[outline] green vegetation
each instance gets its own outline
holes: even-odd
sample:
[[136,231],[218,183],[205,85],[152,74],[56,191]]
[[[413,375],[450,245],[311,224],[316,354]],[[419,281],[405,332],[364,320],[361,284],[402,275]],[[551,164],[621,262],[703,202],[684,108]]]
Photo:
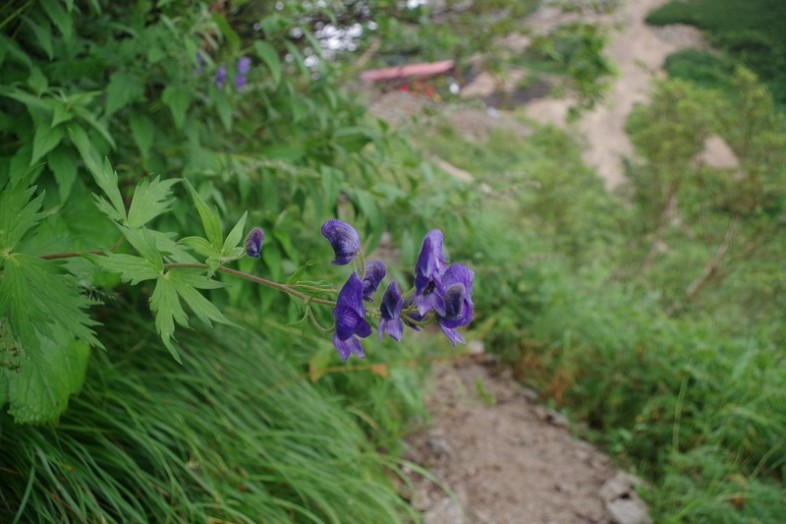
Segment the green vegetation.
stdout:
[[[726,52],[735,60],[752,69],[771,90],[777,106],[782,110],[786,105],[786,33],[783,29],[783,21],[786,17],[786,4],[778,0],[682,0],[671,2],[649,14],[646,20],[649,24],[660,25],[683,23],[693,25],[703,30],[710,44]],[[693,61],[694,65],[700,65],[703,61]],[[693,60],[699,57],[694,55]]]
[[[588,428],[587,435],[653,482],[647,494],[657,522],[777,522],[786,509],[782,483],[786,480],[786,454],[781,437],[786,429],[786,361],[782,296],[783,219],[786,137],[783,122],[774,112],[771,97],[750,72],[742,70],[727,79],[736,95],[732,100],[675,79],[658,84],[651,104],[637,108],[627,128],[643,162],[628,165],[629,181],[618,195],[607,194],[598,178],[581,163],[576,144],[558,129],[538,128],[525,140],[497,132],[480,144],[467,143],[447,125],[424,137],[429,150],[475,175],[492,190],[481,198],[465,249],[479,273],[476,297],[479,329],[488,347],[513,366],[520,378],[536,386]],[[738,157],[739,169],[702,167],[695,159],[708,135],[722,135]]]

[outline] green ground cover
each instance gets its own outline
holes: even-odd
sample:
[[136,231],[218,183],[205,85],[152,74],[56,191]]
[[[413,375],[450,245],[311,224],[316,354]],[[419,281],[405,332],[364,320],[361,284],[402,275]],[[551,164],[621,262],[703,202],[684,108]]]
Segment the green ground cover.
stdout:
[[[786,4],[778,0],[690,0],[686,1],[673,1],[650,13],[646,19],[649,24],[660,25],[680,23],[693,25],[703,30],[710,44],[727,53],[733,58],[754,71],[771,90],[777,106],[782,110],[786,104],[786,33],[783,29],[783,21],[786,17]],[[700,54],[683,54],[680,60],[691,67],[681,67],[675,72],[689,78],[697,77],[706,79],[708,59]],[[710,70],[717,71],[717,66],[711,66]]]

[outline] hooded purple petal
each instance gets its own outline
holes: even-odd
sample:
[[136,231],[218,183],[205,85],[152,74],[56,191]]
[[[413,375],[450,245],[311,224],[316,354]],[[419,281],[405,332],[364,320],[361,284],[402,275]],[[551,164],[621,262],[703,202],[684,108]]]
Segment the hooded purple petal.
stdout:
[[443,283],[445,287],[445,314],[439,317],[439,325],[445,335],[450,339],[454,346],[458,342],[464,342],[463,338],[454,329],[469,324],[474,318],[474,306],[471,297],[474,281],[474,273],[464,265],[455,264],[448,267],[443,277]]
[[441,230],[431,230],[424,239],[416,266],[415,275],[415,292],[414,302],[421,316],[433,309],[440,315],[444,315],[444,287],[442,283],[442,277],[445,271],[446,264],[443,252],[443,236]]
[[333,343],[342,360],[345,361],[353,354],[359,358],[363,358],[365,355],[360,341],[356,337],[351,337],[344,341],[340,340],[336,333],[333,338]]
[[360,242],[358,234],[353,227],[346,223],[335,219],[331,219],[324,223],[321,229],[322,235],[330,242],[335,254],[335,259],[331,262],[335,265],[346,265],[355,257],[360,248]]
[[237,73],[245,75],[249,72],[251,65],[251,59],[245,56],[238,59],[237,65]]
[[245,242],[246,253],[249,257],[257,259],[260,257],[265,236],[264,232],[260,227],[256,227],[247,235]]
[[359,357],[364,357],[362,347],[356,335],[362,338],[368,337],[373,332],[365,316],[365,309],[362,298],[363,284],[357,274],[353,272],[339,293],[336,307],[333,312],[336,324],[336,331],[333,338],[333,343],[342,359],[346,360],[351,353]]
[[223,89],[227,76],[227,71],[226,66],[222,65],[216,71],[214,83],[218,89]]
[[403,337],[403,323],[400,317],[403,306],[403,301],[396,281],[392,281],[383,296],[380,306],[381,319],[379,325],[379,337],[382,341],[385,333],[398,342]]
[[363,299],[370,302],[373,301],[373,295],[377,290],[382,280],[386,274],[385,264],[380,261],[371,261],[366,265],[364,278],[363,279],[363,289],[362,291]]

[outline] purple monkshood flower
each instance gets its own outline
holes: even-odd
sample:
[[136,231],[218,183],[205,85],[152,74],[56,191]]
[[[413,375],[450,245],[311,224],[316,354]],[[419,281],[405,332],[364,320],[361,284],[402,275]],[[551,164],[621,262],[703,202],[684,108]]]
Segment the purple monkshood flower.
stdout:
[[227,70],[225,65],[221,65],[217,70],[215,76],[215,81],[214,79],[215,86],[219,89],[223,89],[227,76]]
[[244,56],[239,59],[237,63],[237,73],[245,75],[250,71],[251,62],[250,58]]
[[247,235],[245,242],[246,253],[249,257],[257,259],[260,257],[265,236],[264,232],[260,227],[256,227]]
[[367,337],[373,332],[365,316],[365,309],[362,298],[363,283],[355,272],[353,272],[339,293],[333,315],[335,319],[336,329],[333,339],[333,343],[341,358],[346,361],[352,353],[360,359],[365,356],[360,342],[356,336],[363,338]]
[[420,315],[424,315],[432,308],[439,315],[445,315],[444,288],[442,281],[442,277],[446,269],[446,263],[443,252],[443,233],[439,230],[431,230],[424,239],[416,265],[415,276],[415,293],[414,302]]
[[346,223],[336,219],[331,219],[324,223],[321,229],[322,235],[330,242],[335,254],[335,258],[331,263],[335,265],[346,265],[355,257],[360,248],[360,242],[358,234],[353,227]]
[[445,289],[444,296],[445,314],[439,316],[439,325],[444,334],[450,339],[454,346],[459,342],[464,343],[464,338],[454,329],[469,324],[474,318],[474,307],[471,297],[474,279],[474,272],[461,264],[455,264],[448,267],[442,278],[442,283]]
[[246,84],[247,80],[246,76],[250,69],[251,63],[251,59],[247,57],[241,57],[237,63],[237,73],[235,79],[235,87],[238,92],[242,90]]
[[373,295],[377,290],[382,280],[386,274],[385,264],[380,261],[371,261],[366,265],[365,272],[363,279],[363,299],[370,302],[373,301]]
[[381,341],[386,333],[397,342],[402,339],[404,326],[400,317],[403,306],[403,300],[396,281],[392,281],[388,286],[382,298],[380,308],[381,318],[379,324],[379,337]]

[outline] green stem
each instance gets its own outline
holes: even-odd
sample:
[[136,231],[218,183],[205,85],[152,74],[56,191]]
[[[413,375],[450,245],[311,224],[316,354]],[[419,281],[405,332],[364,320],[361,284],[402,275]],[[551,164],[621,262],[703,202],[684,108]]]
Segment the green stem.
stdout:
[[[222,266],[219,266],[216,271],[253,282],[268,287],[273,288],[302,300],[308,303],[313,303],[331,306],[335,306],[336,302],[311,296],[300,292],[288,286],[243,272]],[[201,263],[171,263],[164,265],[165,269],[184,268],[192,268],[207,269],[209,265]]]

